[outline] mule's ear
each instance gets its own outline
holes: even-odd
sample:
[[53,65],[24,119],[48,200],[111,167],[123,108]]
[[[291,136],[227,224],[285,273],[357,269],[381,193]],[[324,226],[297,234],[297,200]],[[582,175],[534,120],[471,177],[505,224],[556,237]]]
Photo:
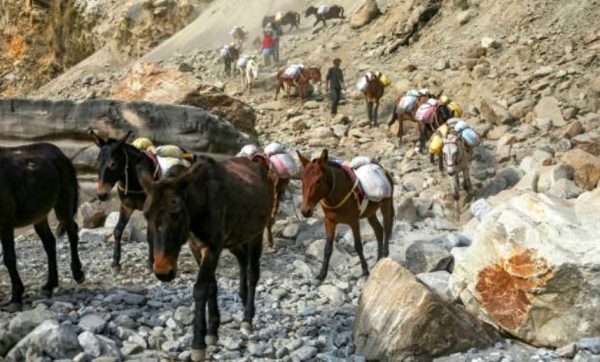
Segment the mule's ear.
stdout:
[[324,149],[319,159],[319,163],[325,165],[323,164],[327,164],[328,160],[328,150],[326,149]]
[[297,151],[297,154],[299,159],[301,163],[303,168],[307,166],[306,165],[310,163],[310,160],[305,157],[300,151]]
[[153,190],[154,184],[155,183],[152,176],[149,171],[142,167],[143,166],[138,165],[137,167],[136,165],[136,171],[140,184],[142,187],[145,193],[148,194]]
[[103,147],[106,143],[106,141],[102,138],[96,134],[94,130],[90,128],[89,131],[89,132],[92,137],[94,142],[99,148]]
[[132,132],[130,129],[127,133],[127,134],[117,141],[119,147],[123,145],[128,140],[132,133]]

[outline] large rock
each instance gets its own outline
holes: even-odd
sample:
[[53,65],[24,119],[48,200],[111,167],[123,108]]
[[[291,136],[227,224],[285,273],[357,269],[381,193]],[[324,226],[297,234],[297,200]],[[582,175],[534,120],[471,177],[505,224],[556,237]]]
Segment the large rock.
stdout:
[[86,202],[82,204],[79,208],[77,212],[77,219],[79,226],[83,228],[87,228],[91,229],[103,226],[104,222],[107,217],[106,210],[106,204],[102,203],[99,201],[95,201],[93,202]]
[[493,100],[487,99],[482,99],[481,104],[481,111],[483,118],[487,121],[497,125],[511,123],[512,119],[511,115],[508,110],[505,106]]
[[256,115],[252,107],[244,102],[226,95],[216,87],[202,82],[190,74],[171,69],[164,69],[152,63],[142,62],[135,65],[120,83],[114,87],[112,97],[116,99],[132,101],[137,101],[141,100],[156,103],[196,106],[223,118],[231,123],[237,129],[255,138],[257,134],[255,128]]
[[398,361],[412,358],[419,361],[430,361],[435,357],[467,350],[473,347],[484,347],[492,343],[497,336],[491,329],[483,326],[460,307],[446,302],[415,278],[412,273],[389,258],[384,258],[376,265],[366,283],[362,292],[354,323],[354,340],[357,352],[369,360]]
[[552,124],[556,127],[561,127],[567,125],[564,119],[557,99],[553,97],[543,97],[534,108],[534,112],[537,119],[548,119],[552,120]]
[[0,99],[0,131],[3,136],[2,145],[20,144],[35,141],[51,141],[61,148],[80,170],[88,172],[95,169],[98,151],[88,134],[88,128],[93,127],[103,136],[121,137],[127,130],[132,130],[136,136],[148,136],[158,144],[178,144],[194,152],[235,153],[249,141],[248,137],[239,132],[229,123],[199,108],[188,106],[180,106],[142,102],[131,102],[111,100],[89,100],[78,102],[66,100],[60,101],[20,99]]
[[364,4],[359,7],[352,16],[350,22],[350,26],[353,28],[359,28],[364,26],[371,22],[375,18],[380,14],[380,11],[377,4],[376,0],[366,0]]
[[575,181],[578,186],[588,190],[594,189],[597,185],[600,179],[600,158],[580,149],[576,149],[566,152],[563,156],[561,161],[568,165],[574,168]]
[[53,319],[56,317],[56,313],[50,310],[43,304],[39,304],[36,308],[18,313],[10,322],[8,326],[9,331],[20,338],[24,337],[40,324],[46,320]]
[[600,303],[600,227],[600,216],[597,211],[600,207],[600,190],[581,195],[577,200],[567,201],[531,192],[526,192],[511,198],[495,207],[473,231],[473,243],[460,258],[456,259],[451,281],[451,292],[461,299],[468,310],[513,335],[534,345],[558,347],[586,336],[600,335],[599,307]]
[[417,241],[409,246],[406,252],[406,267],[414,274],[434,272],[434,271],[447,270],[452,260],[452,257],[448,250],[438,243],[429,241]]
[[16,346],[12,348],[5,358],[6,361],[25,361],[29,355],[47,356],[53,359],[72,359],[80,350],[77,340],[77,327],[70,324],[60,324],[53,320],[47,320],[39,325],[30,333],[18,342]]

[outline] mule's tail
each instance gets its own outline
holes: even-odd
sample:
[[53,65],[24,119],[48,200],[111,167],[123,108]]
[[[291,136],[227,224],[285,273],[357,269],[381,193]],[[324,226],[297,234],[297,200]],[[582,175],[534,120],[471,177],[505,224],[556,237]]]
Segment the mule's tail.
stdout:
[[[74,218],[77,213],[79,204],[79,191],[80,193],[79,184],[77,178],[77,174],[76,170],[69,158],[65,165],[66,169],[65,170],[68,174],[65,178],[65,183],[62,190],[63,194],[68,188],[72,188],[70,204],[70,216]],[[62,237],[66,233],[67,229],[64,220],[59,222],[56,231],[57,237]]]

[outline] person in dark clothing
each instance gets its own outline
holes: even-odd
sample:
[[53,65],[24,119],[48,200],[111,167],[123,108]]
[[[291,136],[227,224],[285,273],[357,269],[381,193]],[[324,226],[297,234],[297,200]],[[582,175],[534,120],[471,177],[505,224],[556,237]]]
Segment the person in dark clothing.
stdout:
[[340,70],[341,59],[335,58],[333,61],[333,66],[328,71],[326,78],[326,90],[331,90],[331,97],[332,101],[331,110],[331,115],[333,116],[337,114],[337,109],[341,96],[342,89],[345,88],[344,83],[343,73],[341,69]]

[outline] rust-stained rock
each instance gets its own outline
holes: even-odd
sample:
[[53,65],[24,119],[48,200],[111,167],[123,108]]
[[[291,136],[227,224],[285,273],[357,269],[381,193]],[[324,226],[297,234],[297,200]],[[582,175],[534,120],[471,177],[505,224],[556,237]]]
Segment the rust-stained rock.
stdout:
[[453,295],[458,296],[469,311],[494,324],[503,330],[534,345],[558,347],[586,336],[600,334],[600,264],[600,212],[600,190],[595,190],[568,201],[532,192],[525,192],[508,199],[491,210],[473,232],[472,244],[460,258],[456,259],[450,285]]
[[391,259],[386,258],[377,263],[363,289],[354,323],[354,339],[357,352],[365,356],[367,360],[400,361],[412,357],[419,361],[430,361],[437,356],[468,350],[473,347],[481,348],[491,344],[498,336],[496,332],[468,314],[460,307],[445,301],[428,287],[418,281],[412,273]]
[[141,100],[156,103],[187,105],[198,107],[222,118],[228,121],[238,130],[256,138],[257,134],[255,128],[256,116],[252,107],[244,102],[224,94],[217,88],[202,82],[190,74],[171,69],[164,69],[152,63],[143,62],[134,66],[121,82],[114,87],[112,97],[116,99],[127,100]]
[[577,185],[585,189],[590,190],[595,188],[600,180],[600,158],[581,149],[575,149],[567,152],[563,155],[562,160],[565,164],[570,165],[575,170],[575,181]]

